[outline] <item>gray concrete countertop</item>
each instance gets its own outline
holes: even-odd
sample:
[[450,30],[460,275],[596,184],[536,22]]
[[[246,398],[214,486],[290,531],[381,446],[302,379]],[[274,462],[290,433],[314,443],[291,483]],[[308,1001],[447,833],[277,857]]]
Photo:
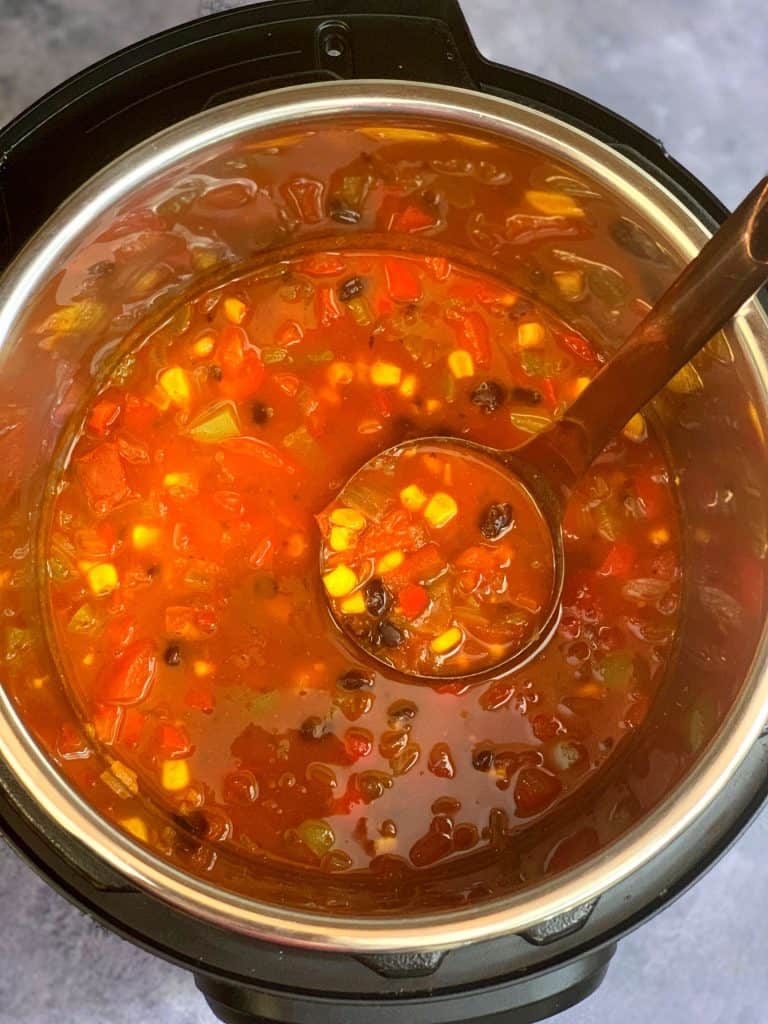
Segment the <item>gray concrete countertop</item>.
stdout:
[[[663,140],[672,154],[692,170],[728,204],[733,205],[768,168],[766,113],[768,106],[768,26],[764,0],[579,0],[462,0],[480,50],[492,58],[559,81],[617,110]],[[587,1003],[557,1017],[557,1024],[588,1024],[620,1020],[622,1024],[763,1024],[768,1019],[765,922],[768,917],[768,813],[763,816],[699,886],[621,944],[604,986]],[[19,1024],[210,1024],[213,1019],[186,974],[108,934],[61,899],[0,843],[0,1022]],[[0,124],[4,122],[49,88],[91,62],[139,38],[217,7],[217,0],[136,0],[123,4],[98,0],[0,0]]]

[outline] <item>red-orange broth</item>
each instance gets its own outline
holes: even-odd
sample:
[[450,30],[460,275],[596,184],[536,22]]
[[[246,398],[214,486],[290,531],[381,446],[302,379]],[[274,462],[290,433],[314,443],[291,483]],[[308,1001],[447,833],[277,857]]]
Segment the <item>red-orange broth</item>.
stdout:
[[[557,417],[600,366],[590,341],[520,290],[442,257],[350,250],[297,255],[199,295],[146,337],[87,401],[52,504],[47,536],[48,596],[56,649],[91,736],[107,750],[111,767],[89,781],[89,801],[133,835],[183,865],[211,866],[208,846],[226,840],[248,854],[312,866],[325,872],[380,871],[382,862],[419,870],[514,837],[514,826],[551,810],[597,770],[644,718],[670,656],[678,620],[681,545],[670,471],[646,418],[638,415],[600,457],[573,495],[565,515],[566,575],[562,622],[554,640],[523,671],[480,685],[408,685],[389,678],[340,643],[323,598],[319,567],[321,535],[316,518],[364,461],[407,437],[443,433],[510,448]],[[467,584],[467,604],[478,589],[501,594],[510,588],[497,554],[512,535],[455,537]],[[397,629],[439,581],[438,571],[403,573],[400,561],[389,577]],[[58,734],[57,755],[66,762],[89,757],[81,733],[66,725]],[[142,812],[142,794],[167,807],[173,819],[165,829]],[[439,488],[461,507],[466,493],[440,465]],[[560,217],[580,219],[574,199],[554,194]],[[405,204],[396,215],[427,222],[429,206]],[[585,284],[570,271],[558,286],[574,292]],[[412,539],[405,562],[429,543]]]

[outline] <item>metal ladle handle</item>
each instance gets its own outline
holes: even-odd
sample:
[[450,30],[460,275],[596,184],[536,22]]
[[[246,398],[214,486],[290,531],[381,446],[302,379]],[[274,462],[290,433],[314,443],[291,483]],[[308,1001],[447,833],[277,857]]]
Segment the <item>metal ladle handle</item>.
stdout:
[[533,459],[553,484],[567,488],[579,478],[614,435],[717,333],[740,308],[768,279],[768,180],[766,176],[726,220],[691,263],[680,274],[620,348],[558,422],[525,446],[525,459]]

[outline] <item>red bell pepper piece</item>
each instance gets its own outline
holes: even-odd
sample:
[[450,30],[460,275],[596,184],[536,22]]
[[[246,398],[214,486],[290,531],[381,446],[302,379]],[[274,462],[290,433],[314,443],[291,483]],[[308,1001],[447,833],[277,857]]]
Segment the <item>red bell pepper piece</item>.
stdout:
[[410,233],[418,232],[435,226],[439,219],[434,212],[426,210],[418,205],[412,204],[399,211],[395,212],[390,221],[389,230]]
[[110,511],[128,496],[129,490],[122,462],[117,445],[105,442],[99,445],[86,454],[79,457],[76,461],[76,468],[79,479],[90,505],[95,512],[102,514]]
[[470,312],[461,318],[456,325],[459,344],[470,352],[476,364],[481,367],[487,367],[491,360],[491,349],[487,324],[481,315],[476,312]]
[[98,704],[93,712],[91,718],[97,739],[104,745],[111,745],[115,743],[119,732],[125,711],[121,706]]
[[636,554],[634,546],[624,541],[615,541],[598,569],[599,575],[623,577],[629,575],[634,565]]
[[387,258],[384,263],[387,286],[391,298],[397,302],[411,302],[419,300],[422,294],[421,282],[411,263],[402,259],[392,258]]
[[398,601],[405,616],[412,619],[417,617],[424,612],[429,602],[429,597],[427,589],[419,584],[408,584],[398,593]]
[[164,721],[158,727],[155,734],[155,741],[159,751],[163,756],[171,758],[187,756],[191,752],[192,746],[186,732],[182,727]]
[[87,420],[87,426],[93,432],[101,436],[105,436],[109,433],[109,428],[115,424],[121,412],[121,407],[119,403],[115,401],[107,399],[102,399],[93,406]]
[[561,339],[565,347],[585,362],[594,363],[598,362],[598,356],[594,349],[588,340],[578,333],[571,331],[566,331],[561,335]]
[[99,699],[105,703],[127,705],[138,703],[146,697],[156,677],[157,671],[157,658],[154,644],[149,641],[141,641],[134,644],[119,658],[106,667],[97,683],[95,690]]

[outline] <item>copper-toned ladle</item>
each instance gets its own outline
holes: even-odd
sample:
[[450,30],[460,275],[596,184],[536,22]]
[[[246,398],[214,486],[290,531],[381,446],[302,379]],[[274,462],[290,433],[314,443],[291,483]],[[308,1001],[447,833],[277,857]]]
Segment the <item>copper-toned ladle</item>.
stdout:
[[[768,281],[768,176],[748,195],[665,292],[619,350],[553,425],[512,451],[499,450],[467,440],[441,437],[426,437],[410,440],[374,457],[362,470],[389,455],[398,456],[407,449],[441,450],[452,453],[470,453],[488,459],[522,482],[540,509],[551,531],[554,555],[554,581],[548,607],[540,619],[536,630],[513,655],[479,672],[456,673],[448,678],[481,678],[527,663],[550,638],[559,621],[564,575],[562,515],[571,490],[605,446],[735,314]],[[435,679],[439,674],[413,673],[416,678]],[[344,494],[354,475],[334,502],[344,504]],[[446,674],[440,671],[439,678],[445,682]]]

